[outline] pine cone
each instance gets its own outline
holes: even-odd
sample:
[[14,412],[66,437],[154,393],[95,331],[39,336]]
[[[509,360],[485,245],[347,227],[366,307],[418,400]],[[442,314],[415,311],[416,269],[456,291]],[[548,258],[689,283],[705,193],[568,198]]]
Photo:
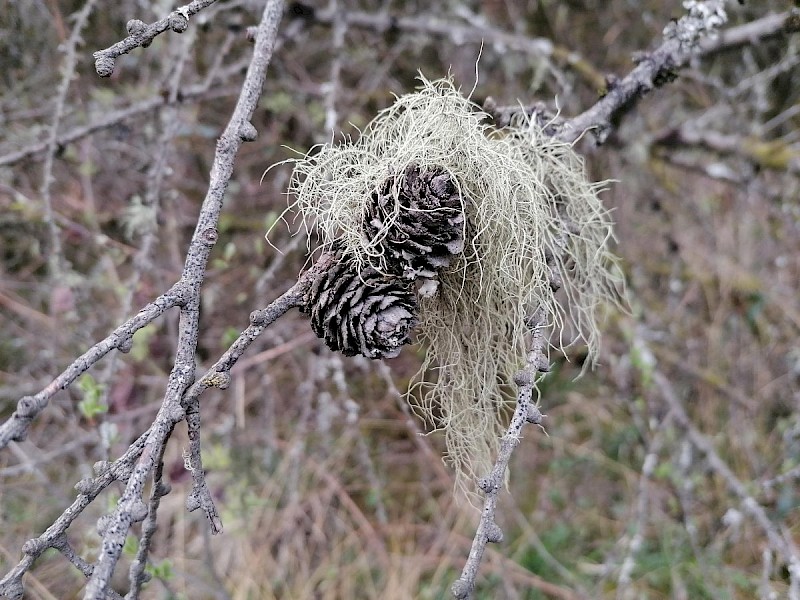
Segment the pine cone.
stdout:
[[337,350],[348,356],[360,354],[372,359],[396,357],[400,352],[401,346],[409,342],[409,333],[416,323],[416,299],[412,283],[397,276],[385,275],[368,266],[359,271],[355,268],[353,259],[338,250],[337,260],[330,269],[316,276],[306,296],[303,311],[310,314],[312,330],[333,350]]
[[461,253],[464,247],[463,230],[464,218],[461,197],[450,173],[439,167],[422,168],[411,163],[402,175],[390,175],[372,195],[364,220],[364,233],[370,245],[383,250],[387,270],[413,281],[420,278],[425,280],[419,290],[422,295],[434,295],[438,283],[436,279],[438,270],[449,265],[452,257]]

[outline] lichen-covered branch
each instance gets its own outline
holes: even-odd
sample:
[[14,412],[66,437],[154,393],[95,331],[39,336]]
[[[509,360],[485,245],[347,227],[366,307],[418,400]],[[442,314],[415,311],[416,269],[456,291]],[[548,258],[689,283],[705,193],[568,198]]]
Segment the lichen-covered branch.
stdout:
[[633,58],[638,65],[623,79],[608,78],[606,95],[586,111],[568,121],[555,135],[560,139],[571,142],[591,130],[598,143],[604,142],[614,127],[615,120],[639,99],[655,88],[674,78],[678,69],[685,65],[693,54],[698,51],[701,41],[707,37],[715,34],[727,19],[724,7],[724,0],[711,0],[705,3],[692,1],[684,4],[689,8],[688,13],[676,22],[670,23],[664,30],[662,43],[655,51],[641,53]]
[[[550,132],[561,141],[573,142],[590,130],[598,143],[604,142],[615,128],[621,117],[643,97],[657,87],[675,78],[679,69],[683,68],[693,56],[706,57],[724,50],[773,38],[800,30],[800,10],[794,9],[783,13],[767,16],[747,24],[720,31],[719,27],[724,23],[723,1],[716,0],[707,4],[707,12],[698,12],[696,2],[685,17],[665,28],[662,43],[653,51],[641,52],[634,56],[635,68],[624,77],[608,76],[605,82],[606,93],[589,109],[569,120],[553,119],[551,115],[543,114],[542,120],[551,124]],[[517,106],[498,106],[489,100],[485,108],[500,125],[508,123],[512,116],[523,110],[529,113],[544,113],[544,106],[534,105],[521,108]]]

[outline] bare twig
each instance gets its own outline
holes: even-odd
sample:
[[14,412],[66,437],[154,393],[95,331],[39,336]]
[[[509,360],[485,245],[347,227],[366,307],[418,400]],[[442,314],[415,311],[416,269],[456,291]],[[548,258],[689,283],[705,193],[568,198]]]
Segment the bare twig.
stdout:
[[324,99],[325,113],[325,119],[324,130],[326,135],[332,135],[339,122],[339,117],[336,105],[341,93],[341,77],[342,57],[345,35],[347,27],[343,18],[344,9],[339,8],[337,0],[330,0],[328,12],[333,16],[331,49],[334,54],[329,71],[329,80],[324,85],[325,95]]
[[458,46],[467,43],[490,44],[502,51],[509,49],[536,57],[556,59],[579,74],[594,89],[603,86],[604,78],[591,64],[577,53],[555,43],[549,39],[533,37],[509,32],[494,27],[487,23],[483,23],[479,26],[466,22],[425,16],[394,16],[387,12],[373,13],[354,11],[341,11],[341,14],[330,8],[323,11],[314,12],[312,19],[316,23],[334,26],[341,24],[351,27],[372,30],[377,32],[406,31],[446,38]]
[[189,18],[218,0],[193,0],[192,2],[177,9],[168,16],[148,25],[137,19],[130,20],[127,24],[128,37],[105,49],[94,53],[96,71],[99,76],[108,77],[112,75],[116,58],[133,50],[138,47],[147,48],[158,35],[169,29],[177,33],[183,33],[188,28]]
[[676,422],[684,429],[691,444],[704,455],[709,467],[724,480],[728,487],[740,501],[745,512],[749,514],[764,532],[771,548],[783,559],[790,569],[800,564],[800,553],[793,540],[782,532],[770,519],[765,510],[750,493],[744,483],[738,479],[729,466],[717,453],[711,440],[697,429],[692,422],[677,394],[666,376],[656,369],[653,374],[653,380],[672,411]]
[[259,98],[272,53],[283,8],[282,0],[270,0],[265,7],[256,37],[253,58],[244,81],[241,94],[228,125],[218,141],[208,189],[190,245],[181,281],[187,287],[188,299],[181,307],[178,343],[174,367],[170,375],[162,406],[151,428],[141,456],[133,471],[115,511],[111,515],[103,539],[100,556],[84,595],[84,600],[101,600],[117,562],[137,508],[142,503],[141,495],[147,475],[151,472],[175,424],[187,416],[181,405],[183,395],[193,382],[195,366],[195,353],[199,328],[199,294],[205,275],[208,258],[218,236],[217,227],[225,192],[233,171],[234,160],[242,142],[254,140],[257,133],[250,121]]
[[81,375],[111,351],[117,349],[127,353],[132,347],[133,334],[159,317],[168,310],[187,301],[188,287],[180,282],[140,310],[137,314],[118,327],[107,337],[93,346],[77,359],[41,391],[34,395],[21,398],[14,413],[0,427],[0,449],[4,448],[11,440],[20,441],[24,439],[32,421],[48,404],[51,398],[58,392],[65,389]]
[[501,441],[497,458],[491,471],[486,477],[479,479],[478,486],[486,494],[480,520],[469,555],[460,577],[451,587],[452,595],[459,600],[469,598],[474,590],[478,570],[487,543],[500,543],[504,535],[495,521],[495,516],[499,491],[503,488],[507,468],[514,450],[519,443],[522,427],[527,423],[541,424],[543,416],[532,401],[536,380],[539,373],[549,370],[549,363],[543,351],[547,343],[542,331],[543,319],[541,311],[537,312],[531,320],[532,338],[530,351],[528,355],[526,367],[515,375],[515,382],[518,386],[517,405],[509,426]]
[[720,133],[688,124],[668,129],[656,135],[654,142],[659,145],[667,147],[682,146],[694,146],[703,148],[722,155],[731,155],[738,156],[761,168],[790,172],[796,174],[800,174],[800,150],[791,145],[779,140],[770,141],[759,139],[754,136],[740,136]]
[[47,151],[43,168],[42,184],[40,192],[44,209],[44,217],[48,227],[51,248],[48,254],[48,264],[51,278],[62,279],[62,272],[65,266],[60,237],[60,231],[53,215],[51,196],[51,187],[54,179],[53,174],[53,168],[58,145],[57,144],[58,132],[65,109],[65,104],[71,81],[74,77],[77,60],[77,47],[82,42],[81,33],[94,7],[96,0],[87,0],[81,10],[76,14],[74,27],[69,39],[66,44],[64,64],[62,66],[62,77],[56,94],[52,120],[47,141]]
[[[162,108],[170,103],[169,96],[159,95],[126,108],[106,114],[86,125],[80,126],[58,136],[56,145],[60,148],[126,120]],[[192,101],[237,95],[240,88],[214,88],[213,84],[223,80],[227,76],[240,70],[240,65],[237,63],[217,73],[219,78],[182,89],[177,104],[186,104]],[[37,142],[23,149],[0,156],[0,166],[12,165],[29,158],[35,158],[47,151],[47,142]]]
[[163,456],[167,445],[161,447],[161,453],[156,463],[156,468],[153,474],[153,484],[151,489],[149,502],[146,509],[142,503],[139,515],[134,516],[135,521],[142,513],[146,515],[142,528],[142,533],[136,555],[129,568],[129,590],[124,600],[134,600],[138,599],[143,584],[150,579],[149,574],[145,573],[145,569],[153,536],[157,528],[157,513],[161,498],[171,492],[171,486],[163,480]]
[[706,56],[727,50],[732,49],[796,32],[800,29],[800,9],[795,8],[788,11],[769,15],[748,23],[721,31],[719,35],[714,38],[707,38],[701,41],[699,53],[702,56]]
[[628,594],[634,568],[636,564],[636,558],[645,540],[645,528],[647,523],[648,505],[650,501],[652,482],[655,469],[658,464],[658,455],[667,440],[665,431],[672,418],[672,414],[668,413],[660,422],[649,445],[643,462],[639,479],[637,498],[633,525],[630,532],[625,556],[621,563],[617,579],[617,598],[621,600],[630,597]]

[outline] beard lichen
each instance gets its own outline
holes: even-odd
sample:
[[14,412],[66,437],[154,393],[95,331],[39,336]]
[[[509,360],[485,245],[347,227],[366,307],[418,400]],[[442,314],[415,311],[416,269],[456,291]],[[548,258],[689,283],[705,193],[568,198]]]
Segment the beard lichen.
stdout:
[[[552,348],[562,351],[574,342],[587,344],[591,363],[597,355],[599,318],[602,307],[617,301],[621,282],[615,260],[608,247],[613,236],[611,218],[597,196],[605,184],[589,182],[582,160],[567,143],[556,141],[523,115],[501,130],[492,126],[490,118],[455,88],[451,79],[428,81],[423,78],[420,90],[400,97],[392,106],[379,113],[355,141],[319,146],[295,164],[289,189],[308,229],[315,228],[323,245],[342,244],[355,261],[368,264],[379,270],[386,268],[382,245],[364,235],[364,220],[371,194],[388,177],[413,164],[447,170],[460,190],[465,215],[463,252],[438,274],[439,284],[436,294],[419,297],[417,335],[427,354],[408,397],[416,413],[434,429],[445,432],[447,462],[454,467],[460,489],[488,472],[503,432],[514,391],[513,376],[525,362],[528,331],[526,320],[538,308],[551,332]],[[550,283],[553,273],[561,279],[562,291],[556,293]]]

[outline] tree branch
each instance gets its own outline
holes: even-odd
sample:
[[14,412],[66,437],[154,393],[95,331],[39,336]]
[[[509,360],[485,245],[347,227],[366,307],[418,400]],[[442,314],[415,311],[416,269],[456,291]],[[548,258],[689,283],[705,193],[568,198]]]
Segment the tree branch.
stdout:
[[487,544],[502,542],[503,534],[495,520],[495,516],[499,492],[504,486],[506,472],[513,452],[519,443],[522,428],[526,423],[541,424],[543,416],[539,410],[532,402],[537,376],[542,372],[549,371],[549,362],[544,352],[547,343],[541,330],[544,325],[543,312],[539,309],[531,320],[532,338],[530,350],[525,368],[517,373],[513,379],[518,386],[517,405],[509,426],[501,441],[497,459],[490,473],[478,481],[478,487],[486,494],[480,520],[467,561],[458,580],[452,585],[451,590],[454,597],[460,600],[470,598],[473,591],[480,563]]
[[51,398],[58,392],[65,389],[81,375],[111,351],[117,349],[127,353],[132,347],[133,334],[153,321],[170,309],[187,301],[188,288],[183,282],[179,282],[163,294],[140,310],[137,314],[118,327],[108,336],[93,346],[77,359],[41,391],[34,395],[21,398],[14,413],[0,427],[0,449],[4,448],[11,441],[19,441],[24,440],[32,420],[48,405]]
[[192,2],[177,9],[168,16],[147,26],[142,20],[134,19],[128,21],[127,26],[128,37],[105,49],[94,53],[96,73],[102,77],[108,77],[113,74],[116,58],[133,50],[138,47],[147,48],[156,37],[168,29],[172,29],[175,33],[183,33],[188,28],[189,18],[218,0],[193,0]]
[[427,16],[393,16],[387,12],[371,13],[355,11],[341,11],[341,14],[335,10],[314,11],[306,6],[305,12],[301,12],[296,16],[309,19],[316,23],[333,27],[342,26],[371,30],[380,33],[392,31],[406,31],[447,38],[457,45],[468,43],[482,44],[487,43],[503,49],[507,48],[533,56],[544,58],[554,58],[576,72],[595,90],[603,86],[604,78],[589,62],[578,54],[546,38],[534,37],[513,33],[496,28],[487,23],[477,25]]
[[58,132],[65,109],[65,104],[71,82],[74,78],[77,61],[77,47],[82,42],[81,33],[87,22],[97,0],[87,0],[82,8],[76,16],[75,24],[66,45],[64,64],[62,68],[62,78],[57,91],[53,111],[53,118],[49,130],[41,187],[40,192],[44,209],[44,219],[48,227],[50,239],[50,250],[48,254],[48,262],[49,274],[53,280],[64,279],[63,274],[65,263],[62,250],[60,229],[53,215],[51,196],[51,188],[54,180],[53,169],[57,146]]
[[176,423],[186,417],[185,409],[181,406],[183,395],[194,381],[195,355],[199,326],[200,289],[204,280],[209,255],[218,238],[217,227],[225,193],[232,174],[235,157],[242,143],[256,139],[257,132],[250,121],[258,101],[272,54],[283,9],[282,0],[270,0],[266,5],[258,27],[253,56],[245,78],[240,96],[230,121],[218,141],[210,176],[209,188],[201,208],[194,234],[189,247],[181,281],[188,289],[189,299],[181,307],[178,344],[174,366],[169,378],[164,400],[146,441],[144,449],[133,471],[115,511],[111,515],[103,538],[100,556],[84,595],[84,600],[102,600],[137,509],[142,503],[141,495],[146,478],[153,468]]
[[[622,116],[642,98],[655,88],[675,78],[678,70],[686,65],[693,56],[707,57],[721,51],[795,32],[800,28],[800,10],[794,9],[783,13],[767,16],[747,24],[725,30],[714,36],[708,33],[715,33],[719,24],[714,24],[709,28],[698,28],[697,23],[703,19],[684,17],[672,27],[665,28],[665,36],[660,46],[655,51],[638,53],[634,58],[637,66],[621,80],[611,75],[606,78],[606,94],[591,107],[582,113],[568,120],[555,119],[546,114],[542,105],[533,105],[528,107],[510,106],[499,106],[488,100],[484,108],[499,125],[507,124],[513,116],[523,111],[529,114],[540,114],[542,124],[549,123],[549,133],[566,142],[573,142],[590,130],[599,144],[603,143],[614,129]],[[721,0],[715,0],[714,5],[722,6]]]

